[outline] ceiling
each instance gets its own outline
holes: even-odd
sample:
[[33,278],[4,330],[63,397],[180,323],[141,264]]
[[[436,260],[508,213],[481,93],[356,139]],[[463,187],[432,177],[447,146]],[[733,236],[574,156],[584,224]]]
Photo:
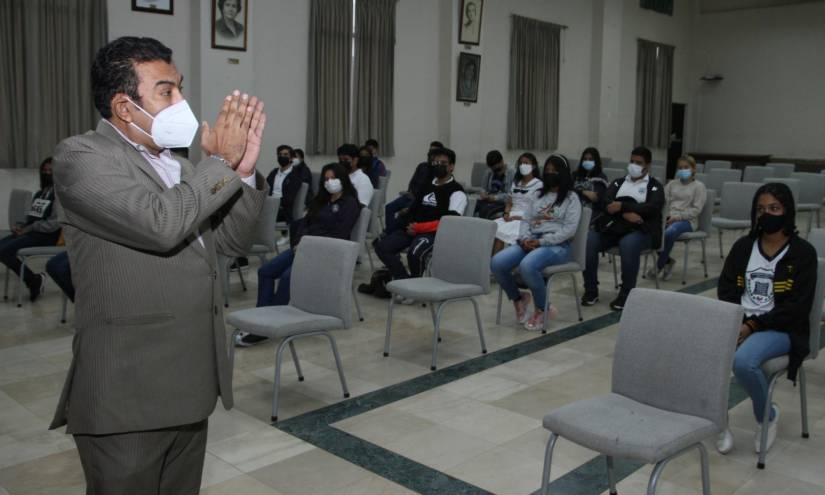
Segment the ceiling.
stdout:
[[700,7],[701,13],[725,12],[730,11],[760,8],[771,7],[784,6],[796,4],[817,2],[818,3],[825,3],[825,0],[700,0]]

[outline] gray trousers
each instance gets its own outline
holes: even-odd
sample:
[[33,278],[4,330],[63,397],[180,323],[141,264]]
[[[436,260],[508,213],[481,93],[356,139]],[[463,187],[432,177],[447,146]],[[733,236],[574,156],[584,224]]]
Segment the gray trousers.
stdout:
[[104,435],[74,435],[87,484],[87,495],[198,495],[200,487],[207,439],[207,419],[193,424],[156,430]]

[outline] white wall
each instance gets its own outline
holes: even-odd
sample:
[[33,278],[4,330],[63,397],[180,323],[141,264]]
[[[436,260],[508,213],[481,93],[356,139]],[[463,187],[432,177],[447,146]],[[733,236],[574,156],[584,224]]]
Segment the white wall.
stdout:
[[704,83],[698,86],[696,112],[693,123],[697,149],[704,152],[762,153],[795,158],[825,158],[825,96],[825,2],[701,15],[697,19],[697,28],[702,36],[697,36],[692,78],[697,79],[704,73],[724,75],[724,80],[716,83]]

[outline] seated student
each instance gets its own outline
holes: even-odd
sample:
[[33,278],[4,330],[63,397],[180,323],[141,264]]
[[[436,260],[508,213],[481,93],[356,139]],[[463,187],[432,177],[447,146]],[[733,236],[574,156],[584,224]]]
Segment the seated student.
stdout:
[[579,196],[585,206],[589,206],[593,211],[591,218],[591,225],[596,218],[604,212],[604,202],[608,185],[607,178],[602,169],[602,161],[598,149],[592,147],[588,147],[583,151],[577,168],[574,173],[574,189]]
[[504,210],[508,196],[508,192],[515,176],[515,170],[505,164],[501,153],[496,150],[491,150],[486,157],[486,162],[488,167],[483,180],[482,191],[476,206],[475,214],[481,218],[492,219]]
[[[567,262],[569,256],[570,242],[577,229],[581,214],[581,203],[572,188],[573,184],[568,162],[563,155],[553,154],[545,162],[542,185],[537,199],[533,201],[529,227],[520,238],[517,244],[507,247],[492,258],[491,269],[496,279],[514,305],[517,319],[529,331],[541,330],[544,326],[545,314],[551,319],[555,318],[558,312],[554,306],[545,309],[546,294],[546,283],[541,271],[546,267]],[[516,266],[531,292],[519,292],[512,272]],[[535,310],[528,320],[531,294]]]
[[373,181],[374,187],[378,188],[378,178],[387,176],[387,170],[385,164],[379,159],[379,144],[377,140],[371,138],[366,141],[364,145],[372,162],[371,167],[370,177]]
[[399,197],[387,204],[385,208],[385,218],[386,226],[385,233],[390,233],[406,226],[398,220],[398,216],[403,216],[412,204],[417,193],[433,180],[433,176],[431,162],[432,160],[431,151],[445,147],[440,141],[432,141],[429,146],[427,160],[418,164],[409,182],[407,191],[400,193]]
[[[55,198],[52,171],[52,158],[48,157],[39,166],[40,184],[40,189],[34,194],[30,210],[27,215],[24,223],[11,226],[12,234],[0,240],[0,261],[10,269],[19,277],[20,273],[21,263],[17,256],[17,252],[24,248],[56,245],[60,235],[61,228],[57,218],[57,210],[54,206]],[[29,291],[29,299],[33,302],[41,295],[45,279],[45,274],[36,274],[27,268],[23,279]]]
[[374,189],[380,188],[380,175],[375,167],[375,163],[371,155],[369,150],[366,146],[362,146],[359,150],[359,163],[370,163],[370,170],[368,176],[372,185]]
[[308,207],[313,199],[313,194],[312,173],[305,161],[304,151],[299,148],[293,148],[292,163],[295,170],[301,170],[301,175],[305,180],[309,188],[305,200],[305,206]]
[[536,157],[531,153],[524,153],[517,159],[517,171],[511,187],[503,217],[496,219],[497,229],[494,247],[494,254],[500,251],[507,245],[514,244],[528,227],[533,202],[535,201],[542,186],[541,174]]
[[651,278],[656,277],[660,272],[662,280],[669,280],[672,274],[672,270],[676,262],[670,257],[670,253],[677,239],[684,233],[694,231],[698,225],[698,218],[705,204],[706,196],[706,187],[700,182],[695,180],[696,166],[695,160],[690,155],[684,155],[677,160],[676,180],[670,181],[665,187],[665,195],[667,207],[666,229],[664,242],[655,268],[651,266],[646,275]]
[[358,195],[358,199],[362,206],[369,207],[374,192],[374,188],[367,174],[371,168],[371,161],[360,159],[359,149],[353,144],[344,144],[337,149],[337,153],[339,162],[349,173],[349,178]]
[[[782,355],[790,355],[787,378],[795,382],[800,365],[809,352],[809,315],[812,307],[817,279],[817,254],[815,248],[799,236],[795,223],[795,206],[792,194],[787,185],[779,183],[768,183],[758,188],[752,203],[750,232],[735,242],[726,259],[718,283],[718,298],[723,301],[742,305],[745,314],[734,358],[733,370],[737,380],[746,390],[751,399],[757,427],[754,443],[757,454],[760,448],[761,428],[765,427],[764,412],[769,384],[761,366],[766,361]],[[772,404],[768,425],[767,449],[771,447],[775,439],[780,410],[776,404]],[[733,447],[733,436],[728,429],[720,435],[716,446],[720,453],[727,454]]]
[[269,186],[270,195],[281,198],[278,214],[278,221],[292,222],[293,205],[303,183],[311,184],[311,173],[306,166],[296,165],[293,158],[293,149],[287,145],[280,145],[277,149],[278,166],[267,176],[266,180]]
[[46,273],[52,278],[65,294],[70,301],[74,302],[75,290],[72,281],[68,253],[65,251],[50,258],[46,264]]
[[637,147],[632,152],[627,176],[612,182],[606,193],[605,212],[596,223],[593,230],[589,232],[586,250],[586,263],[584,274],[585,292],[581,300],[583,306],[590,306],[598,302],[598,273],[599,253],[615,246],[619,247],[621,262],[621,286],[618,296],[609,304],[613,310],[622,310],[629,292],[635,287],[640,264],[641,252],[646,249],[658,248],[661,243],[662,215],[661,211],[664,204],[663,185],[649,175],[651,159],[651,151],[644,147]]
[[[394,280],[421,276],[424,268],[423,263],[425,255],[431,250],[440,218],[446,215],[462,215],[467,205],[467,198],[462,187],[453,177],[455,162],[455,153],[449,149],[443,148],[432,151],[434,180],[418,192],[414,202],[406,216],[408,223],[406,230],[397,230],[379,239],[374,242],[375,252],[390,272]],[[400,252],[409,247],[407,256],[410,273],[404,266],[400,258]]]
[[[290,298],[290,282],[291,268],[296,250],[300,248],[300,238],[307,235],[349,240],[354,226],[358,219],[361,207],[347,171],[340,164],[334,163],[325,166],[322,170],[324,186],[313,200],[304,218],[297,222],[297,232],[290,236],[291,248],[286,250],[259,268],[258,273],[258,297],[256,306],[288,305]],[[242,332],[235,342],[237,346],[246,347],[262,342],[267,337]],[[274,289],[277,280],[277,290]]]

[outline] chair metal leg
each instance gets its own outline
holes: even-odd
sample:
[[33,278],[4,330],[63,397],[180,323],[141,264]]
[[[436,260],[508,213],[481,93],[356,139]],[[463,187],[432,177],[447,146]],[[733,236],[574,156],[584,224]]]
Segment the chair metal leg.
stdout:
[[703,495],[710,495],[711,491],[710,484],[709,468],[708,453],[703,443],[698,443],[697,447],[700,453],[701,473],[702,479],[702,483]]
[[364,318],[357,295],[354,285],[352,288],[352,295],[357,314],[359,321],[363,322]]
[[720,255],[720,259],[724,259],[723,247],[722,238],[722,229],[718,229],[719,250]]
[[390,338],[391,332],[392,318],[394,303],[394,296],[389,299],[388,310],[388,314],[386,326],[385,342],[383,355],[385,357],[389,356],[390,348]]
[[18,308],[22,307],[22,297],[24,282],[24,277],[26,269],[26,257],[19,258],[21,262],[20,271],[20,275],[18,279],[17,290],[17,306]]
[[222,271],[221,275],[224,295],[224,307],[227,308],[229,307],[229,297],[230,283],[228,261],[226,258],[221,257],[219,260],[220,265],[219,266]]
[[798,372],[800,384],[799,383],[800,393],[801,411],[802,431],[801,436],[806,439],[810,437],[808,425],[807,402],[806,379],[805,369],[801,365]]
[[436,314],[434,322],[433,344],[431,364],[431,371],[435,371],[437,368],[437,357],[438,343],[440,335],[440,322],[442,311],[445,306],[445,302],[439,302],[436,310]]
[[348,389],[344,374],[340,356],[335,338],[327,332],[323,332],[323,335],[326,336],[330,343],[341,383],[344,398],[350,398],[350,393]]
[[484,336],[482,320],[481,321],[480,314],[478,304],[475,298],[470,298],[471,303],[473,304],[475,315],[480,341],[481,346],[482,354],[486,354],[487,350]]
[[660,478],[661,474],[669,459],[666,459],[656,464],[649,480],[647,491],[647,495],[655,495],[656,490],[658,482]]
[[811,233],[810,232],[812,228],[812,224],[814,215],[814,212],[810,210],[809,215],[807,227],[807,233]]
[[10,271],[8,267],[7,267],[5,271],[4,290],[4,301],[8,301],[8,291],[9,285]]
[[643,279],[646,278],[647,266],[648,262],[648,258],[647,254],[644,258],[643,267],[641,272],[641,276]]
[[682,285],[686,285],[686,279],[689,251],[690,241],[688,241],[684,243],[685,247],[684,257],[683,270]]
[[[426,303],[421,306],[428,306],[430,310],[431,316],[433,322],[434,328],[436,324],[436,316],[435,307],[433,303],[432,303],[428,305]],[[439,335],[438,339],[437,339],[440,344],[442,341],[442,337]]]
[[503,291],[500,285],[499,284],[498,293],[497,305],[496,320],[496,324],[499,325],[501,321],[501,315],[503,296]]
[[769,385],[763,416],[763,423],[760,429],[760,449],[757,467],[759,469],[765,469],[765,463],[767,454],[766,450],[768,434],[768,428],[764,427],[770,420],[770,415],[772,411],[772,399],[774,390],[779,377],[781,373],[775,373],[769,380]]
[[583,316],[582,316],[580,299],[578,295],[577,282],[575,274],[571,272],[570,274],[572,282],[573,289],[576,306],[578,314],[578,321],[581,322],[583,321]]
[[607,471],[609,488],[609,495],[617,495],[616,486],[615,474],[614,469],[614,461],[612,456],[606,456]]
[[820,228],[820,209],[817,209],[815,212],[816,216],[816,220],[817,228]]
[[295,348],[294,343],[291,339],[289,342],[289,347],[292,358],[295,365],[296,370],[298,378],[298,381],[304,381],[304,377],[297,354]]
[[707,266],[706,251],[706,243],[705,239],[701,239],[702,259],[702,263],[704,267],[704,277],[707,278],[708,276]]
[[549,487],[551,472],[552,457],[555,444],[558,438],[558,434],[551,433],[546,447],[540,492],[541,495],[549,495]]
[[610,259],[612,260],[613,273],[614,279],[614,289],[618,289],[619,288],[617,272],[617,269],[614,255],[610,255]]
[[236,264],[239,277],[242,286],[242,290],[246,293],[247,289],[242,269],[240,265],[236,259]]
[[68,300],[67,296],[63,293],[62,300],[62,305],[61,318],[60,322],[61,324],[65,324],[67,320],[67,312]]
[[374,263],[370,248],[369,243],[366,239],[365,241],[365,247],[368,257],[368,259],[370,266],[371,273],[375,271]]
[[[658,271],[654,271],[654,277],[653,277],[656,289],[660,289],[659,279],[659,275]],[[645,261],[647,262],[648,257],[652,256],[649,254],[645,256]],[[655,253],[655,250],[651,252]]]
[[275,373],[274,377],[272,405],[271,422],[274,423],[278,421],[278,415],[279,393],[281,377],[281,369],[283,354],[286,345],[290,342],[290,338],[285,338],[279,345],[276,352]]

